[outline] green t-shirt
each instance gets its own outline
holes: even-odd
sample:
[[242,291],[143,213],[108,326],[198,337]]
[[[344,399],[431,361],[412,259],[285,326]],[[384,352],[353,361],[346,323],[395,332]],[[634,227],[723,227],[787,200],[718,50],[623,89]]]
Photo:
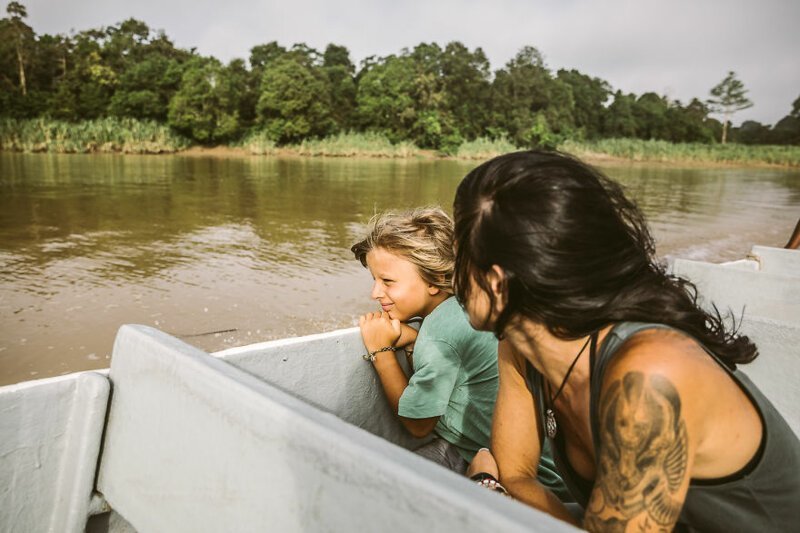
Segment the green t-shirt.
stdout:
[[[455,446],[466,461],[470,462],[479,448],[489,447],[492,419],[498,388],[497,348],[499,343],[492,333],[475,331],[469,323],[467,315],[454,297],[450,297],[439,305],[424,319],[415,343],[413,359],[414,373],[400,399],[398,412],[400,416],[417,419],[440,416],[434,432]],[[549,445],[545,443],[538,468],[538,479],[565,501],[571,501],[568,492],[556,470]]]
[[440,417],[435,429],[437,434],[457,447],[463,458],[470,462],[479,448],[489,446],[491,423],[498,387],[497,352],[498,342],[492,333],[475,331],[470,325],[465,312],[454,297],[450,297],[435,308],[423,321],[415,343],[413,360],[414,372],[399,402],[399,415],[408,418],[421,418]]

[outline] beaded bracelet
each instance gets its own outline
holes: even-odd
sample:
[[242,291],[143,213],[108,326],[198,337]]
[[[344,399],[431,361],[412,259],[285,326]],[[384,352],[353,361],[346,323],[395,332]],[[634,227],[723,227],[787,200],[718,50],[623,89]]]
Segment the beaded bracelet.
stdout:
[[496,491],[502,493],[500,494],[508,495],[508,493],[504,486],[492,475],[486,472],[482,472],[472,476],[470,479],[474,481],[479,485],[490,490]]
[[386,346],[376,350],[363,355],[362,357],[366,360],[374,362],[376,358],[376,354],[388,351],[394,352],[398,349],[393,346]]

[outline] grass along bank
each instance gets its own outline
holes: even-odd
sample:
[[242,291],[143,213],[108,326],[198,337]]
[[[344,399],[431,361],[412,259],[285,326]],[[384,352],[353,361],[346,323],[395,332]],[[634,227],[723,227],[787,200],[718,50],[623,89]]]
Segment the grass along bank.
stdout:
[[800,166],[800,146],[754,145],[732,144],[671,143],[666,141],[630,139],[604,139],[593,141],[566,141],[559,146],[560,150],[588,159],[601,159],[605,157],[638,162],[720,164],[743,165],[759,165]]
[[167,126],[153,121],[144,121],[128,118],[106,118],[74,123],[40,118],[36,119],[18,120],[5,118],[0,120],[0,149],[7,151],[65,153],[118,152],[136,154],[149,154],[172,153],[185,149],[191,144],[189,140],[177,134]]
[[285,153],[302,156],[345,157],[373,157],[404,158],[425,156],[426,152],[420,149],[410,142],[391,143],[387,137],[381,134],[372,132],[359,133],[351,132],[335,134],[321,139],[310,139],[294,145],[278,146],[263,132],[254,132],[244,138],[240,145],[250,153],[256,155],[274,155]]
[[[45,119],[14,120],[0,118],[0,150],[27,152],[73,153],[114,152],[141,154],[176,153],[193,146],[191,142],[164,124],[127,118],[107,118],[74,123]],[[464,142],[450,155],[438,154],[434,151],[421,149],[410,142],[393,143],[383,134],[372,132],[351,132],[335,134],[321,139],[310,139],[297,144],[279,146],[263,132],[255,131],[229,146],[215,149],[199,148],[199,153],[208,154],[223,151],[231,155],[285,155],[319,157],[344,157],[423,158],[448,157],[459,159],[484,160],[519,149],[505,138],[493,139],[484,137]],[[614,159],[624,161],[711,165],[770,165],[800,167],[800,146],[679,143],[653,140],[623,139],[586,141],[565,140],[558,149],[589,160]]]

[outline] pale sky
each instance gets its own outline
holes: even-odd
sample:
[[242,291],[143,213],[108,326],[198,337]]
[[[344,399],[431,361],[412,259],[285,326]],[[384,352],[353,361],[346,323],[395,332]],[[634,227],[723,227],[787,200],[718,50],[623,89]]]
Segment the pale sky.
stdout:
[[771,125],[790,112],[792,102],[800,95],[800,0],[782,0],[414,0],[21,0],[28,10],[28,21],[37,33],[66,33],[115,24],[129,17],[139,18],[155,29],[163,29],[176,45],[227,61],[235,57],[248,58],[250,47],[275,40],[286,47],[301,41],[321,50],[330,42],[347,46],[355,63],[370,55],[384,56],[424,42],[460,41],[470,48],[482,47],[494,70],[503,66],[523,45],[533,45],[543,53],[550,69],[571,68],[607,80],[613,88],[638,94],[652,91],[686,103],[693,97],[707,99],[709,90],[733,69],[745,85],[755,106],[734,116],[735,125],[750,118]]

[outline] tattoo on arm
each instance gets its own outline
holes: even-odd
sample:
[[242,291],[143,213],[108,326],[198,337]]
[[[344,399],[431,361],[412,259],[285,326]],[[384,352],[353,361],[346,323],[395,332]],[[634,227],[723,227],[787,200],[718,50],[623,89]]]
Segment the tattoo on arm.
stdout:
[[681,403],[677,391],[670,381],[659,375],[646,376],[640,372],[629,372],[609,386],[603,397],[600,407],[600,446],[597,476],[586,519],[586,527],[593,531],[626,531],[630,524],[633,530],[671,530],[679,516],[684,498],[678,494],[686,476],[688,452],[686,427],[681,415]]

